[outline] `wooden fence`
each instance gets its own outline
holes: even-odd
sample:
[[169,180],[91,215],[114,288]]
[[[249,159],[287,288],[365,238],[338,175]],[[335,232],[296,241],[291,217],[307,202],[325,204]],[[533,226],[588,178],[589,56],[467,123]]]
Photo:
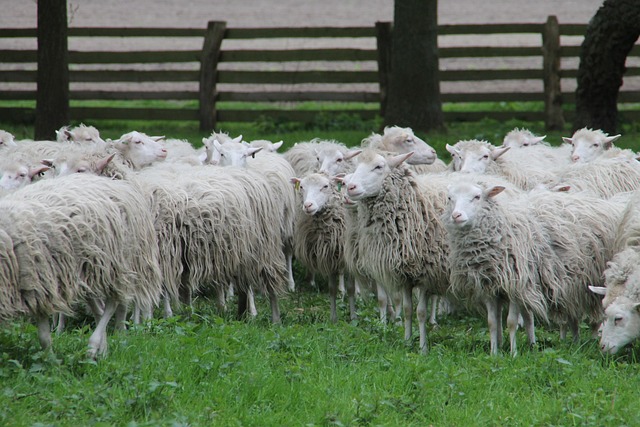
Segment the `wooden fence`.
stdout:
[[[92,119],[187,120],[199,121],[201,129],[213,129],[219,122],[254,121],[264,117],[295,121],[311,121],[319,114],[349,113],[369,118],[384,114],[389,67],[391,24],[382,22],[370,27],[344,28],[227,28],[225,22],[209,22],[207,29],[155,28],[70,28],[70,100],[75,101],[140,101],[135,106],[90,106],[74,103],[71,108],[71,119],[88,121]],[[543,24],[444,25],[439,28],[442,93],[446,120],[476,120],[484,117],[544,121],[548,127],[559,127],[573,113],[565,106],[574,102],[574,91],[561,88],[576,78],[579,46],[587,25],[561,24],[552,16]],[[36,48],[3,48],[17,39],[35,40],[36,29],[0,29],[0,121],[34,121],[35,108],[14,102],[35,100]],[[625,81],[619,97],[619,103],[640,103],[640,84],[627,84],[627,78],[640,77],[640,67],[628,62]],[[515,111],[484,110],[480,107],[461,111],[449,107],[457,103],[514,102],[532,106]],[[184,106],[163,108],[140,106],[146,100],[193,101]],[[146,47],[151,39],[159,44],[152,50],[128,47],[118,50],[125,40],[143,40]],[[197,48],[167,48],[168,43],[181,38],[195,40]],[[526,36],[535,41],[525,46],[505,43]],[[93,49],[93,40],[107,40],[107,49]],[[625,118],[640,119],[640,111],[624,111]],[[295,108],[306,101],[313,101],[316,109]],[[73,40],[85,41],[85,49],[73,49]],[[636,45],[629,58],[640,58],[640,49]],[[328,110],[321,107],[324,102],[339,103]],[[569,45],[563,45],[563,38],[574,39]],[[326,48],[321,41],[334,43]]]

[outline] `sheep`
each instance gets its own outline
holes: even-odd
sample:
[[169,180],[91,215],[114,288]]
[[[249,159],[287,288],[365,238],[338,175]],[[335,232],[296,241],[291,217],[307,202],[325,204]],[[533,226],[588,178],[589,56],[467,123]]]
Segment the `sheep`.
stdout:
[[[105,301],[104,312],[89,340],[88,356],[92,358],[106,354],[107,348],[105,329],[117,306],[132,301],[144,307],[153,307],[159,299],[161,278],[154,232],[147,204],[137,189],[125,182],[84,175],[75,175],[37,182],[0,199],[0,229],[3,233],[2,246],[8,253],[7,258],[17,269],[11,282],[2,284],[2,288],[18,287],[21,299],[17,310],[36,316],[41,345],[46,348],[51,345],[49,316],[58,312],[71,313],[74,305],[82,301],[101,299]],[[4,310],[0,317],[6,317]]]
[[606,153],[608,157],[627,156],[635,159],[635,154],[629,150],[623,150],[613,147],[613,142],[618,139],[621,135],[610,136],[598,129],[595,130],[585,127],[574,132],[573,137],[563,137],[563,141],[572,146],[571,161],[575,163],[587,163],[592,161]]
[[280,221],[281,239],[288,268],[288,287],[291,292],[295,289],[295,282],[293,276],[292,258],[296,200],[295,193],[289,184],[290,178],[294,175],[294,171],[289,162],[276,153],[262,153],[256,157],[255,154],[261,151],[263,147],[255,147],[233,141],[221,144],[216,140],[214,145],[221,155],[220,166],[226,166],[247,167],[262,174],[271,188],[270,194],[275,197],[280,209],[279,215]]
[[578,162],[556,170],[556,176],[547,183],[549,187],[566,185],[570,187],[572,191],[588,191],[600,197],[609,198],[623,192],[633,191],[640,188],[640,163],[634,159],[622,158],[607,158],[603,156],[588,163]]
[[394,156],[385,155],[375,150],[366,149],[359,155],[357,168],[345,181],[347,196],[357,202],[357,225],[359,258],[357,268],[388,290],[402,290],[405,318],[405,340],[410,340],[412,329],[412,288],[419,287],[418,315],[420,335],[420,352],[427,353],[426,329],[427,295],[445,295],[448,285],[448,271],[446,265],[446,256],[448,249],[445,239],[445,230],[440,220],[440,216],[446,204],[445,188],[448,181],[445,175],[432,174],[416,175],[403,163],[411,156],[411,152]]
[[600,348],[603,353],[615,354],[622,348],[640,336],[640,313],[638,309],[640,301],[640,218],[638,207],[640,203],[640,191],[635,191],[630,199],[618,228],[615,247],[616,253],[608,264],[604,273],[605,279],[605,286],[590,286],[589,288],[596,294],[603,296],[602,305],[604,312],[604,317],[600,330]]
[[56,140],[59,142],[68,142],[86,144],[86,143],[103,145],[107,143],[100,137],[99,131],[94,127],[81,124],[72,129],[68,126],[64,126],[56,131]]
[[162,142],[164,147],[167,151],[166,161],[171,162],[178,162],[187,163],[194,166],[205,164],[206,159],[207,157],[206,148],[202,149],[195,149],[192,144],[185,140],[171,139],[164,139]]
[[469,173],[497,175],[504,178],[518,187],[527,190],[532,189],[553,179],[553,171],[561,165],[556,157],[549,154],[548,147],[541,145],[534,145],[525,150],[512,150],[508,147],[496,147],[488,142],[474,139],[459,141],[453,147],[447,144],[446,148],[452,156],[451,170]]
[[31,183],[35,179],[49,169],[49,167],[45,165],[36,165],[32,166],[27,163],[29,162],[21,161],[14,157],[13,159],[0,161],[0,189],[7,190],[15,190],[23,187]]
[[322,171],[331,175],[335,175],[347,172],[352,166],[350,159],[359,154],[360,150],[347,148],[345,145],[334,140],[322,140],[317,138],[307,142],[300,142],[296,144],[283,153],[285,159],[290,163],[294,170],[296,176],[306,176],[307,174]]
[[507,321],[510,333],[511,353],[517,354],[515,335],[517,327],[517,313],[522,312],[530,344],[535,342],[533,315],[543,320],[568,321],[577,340],[577,322],[586,316],[593,320],[597,315],[597,301],[587,291],[588,284],[602,276],[607,255],[613,245],[614,229],[622,210],[622,204],[582,194],[571,194],[542,190],[499,198],[505,187],[465,181],[453,183],[449,190],[450,204],[444,217],[449,233],[451,276],[451,291],[459,297],[469,296],[484,300],[487,307],[491,339],[491,354],[497,354],[501,341],[501,328],[500,305],[502,301],[510,301],[510,314]]
[[515,128],[508,133],[504,136],[502,147],[519,148],[528,147],[540,144],[548,146],[548,143],[543,139],[547,136],[538,136],[534,135],[530,130],[524,129]]
[[[290,180],[300,192],[302,201],[298,219],[296,223],[296,232],[294,240],[294,252],[297,259],[314,274],[320,274],[327,278],[329,287],[331,318],[332,323],[337,321],[336,304],[338,277],[344,271],[345,265],[344,251],[345,243],[345,209],[342,202],[342,195],[328,175],[319,173],[314,173],[301,178],[294,177]],[[356,318],[355,305],[355,288],[352,280],[347,279],[351,321]]]
[[249,142],[249,146],[256,148],[263,148],[267,152],[275,153],[283,145],[284,141],[279,141],[274,143],[274,142],[266,140],[254,140]]
[[0,130],[0,149],[2,149],[6,147],[15,146],[16,144],[14,136],[10,133],[6,131],[2,130]]
[[407,160],[407,164],[411,165],[417,173],[440,172],[445,170],[446,166],[444,162],[437,158],[437,154],[435,150],[424,141],[416,136],[411,128],[403,128],[396,126],[386,126],[382,135],[373,133],[368,137],[362,140],[361,147],[367,147],[398,154],[413,152],[414,154]]

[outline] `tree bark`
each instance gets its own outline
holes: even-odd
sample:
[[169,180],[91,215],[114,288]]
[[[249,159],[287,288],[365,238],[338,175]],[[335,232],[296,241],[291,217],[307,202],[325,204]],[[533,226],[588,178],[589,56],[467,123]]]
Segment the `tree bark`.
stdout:
[[394,0],[394,26],[392,34],[391,68],[389,78],[388,96],[386,109],[385,124],[390,125],[408,126],[415,130],[427,131],[443,127],[443,117],[439,83],[439,67],[437,37],[437,0]]
[[576,117],[573,130],[585,127],[602,130],[608,133],[616,133],[618,122],[617,100],[619,89],[622,85],[626,58],[640,34],[640,0],[606,0],[590,21],[581,47],[580,62],[577,78],[576,103]]
[[67,20],[67,0],[38,0],[37,15],[37,40],[38,48],[37,61],[38,65],[37,80],[36,113],[34,131],[34,138],[55,140],[55,131],[61,127],[69,123],[69,73],[68,69]]

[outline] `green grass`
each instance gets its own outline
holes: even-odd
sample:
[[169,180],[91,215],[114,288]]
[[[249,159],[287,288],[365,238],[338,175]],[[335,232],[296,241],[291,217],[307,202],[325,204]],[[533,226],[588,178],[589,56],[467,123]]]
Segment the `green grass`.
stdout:
[[[524,345],[524,333],[519,333],[520,355],[511,359],[505,345],[499,357],[490,357],[486,322],[478,316],[461,313],[440,319],[440,327],[429,331],[430,354],[422,357],[417,350],[417,329],[411,343],[404,343],[401,325],[380,325],[372,298],[360,302],[357,322],[330,324],[327,294],[304,288],[282,300],[283,324],[276,327],[269,322],[268,304],[260,297],[258,319],[239,322],[229,312],[221,317],[212,310],[213,303],[201,297],[193,309],[168,320],[156,320],[122,333],[109,333],[110,356],[95,363],[84,357],[91,326],[82,320],[73,321],[68,331],[54,338],[54,352],[40,352],[35,325],[22,319],[6,322],[0,327],[0,425],[23,426],[241,426],[399,426],[447,426],[492,425],[505,426],[640,425],[637,398],[640,381],[637,349],[629,348],[616,357],[603,357],[585,329],[578,345],[559,341],[557,331],[543,326],[537,329],[538,345],[533,350]],[[353,146],[380,126],[346,117],[341,121],[316,123],[317,127],[273,122],[223,124],[221,130],[250,139],[285,140],[286,146],[315,137],[335,139]],[[445,144],[476,137],[497,143],[514,127],[526,127],[538,134],[545,134],[542,123],[484,120],[479,122],[449,123],[446,131],[420,134],[447,160]],[[122,122],[94,121],[104,137],[115,138],[133,129],[155,135],[186,139],[197,145],[204,135],[194,122]],[[640,125],[625,123],[619,145],[639,150]],[[21,138],[31,138],[33,127],[0,122],[0,126]],[[569,130],[547,133],[547,140],[557,144]],[[340,303],[340,318],[346,318],[346,304]]]
[[[259,298],[259,317],[244,323],[214,314],[211,301],[199,300],[194,311],[168,320],[156,320],[109,337],[110,354],[96,363],[85,360],[84,351],[91,330],[79,321],[73,329],[54,339],[55,353],[39,351],[35,327],[24,321],[6,323],[0,334],[0,424],[16,426],[49,425],[62,426],[95,425],[201,426],[216,425],[280,426],[285,425],[323,426],[530,425],[637,425],[640,421],[637,405],[637,391],[640,386],[640,369],[632,349],[615,358],[600,356],[595,340],[584,339],[577,345],[559,341],[557,332],[539,327],[537,349],[522,348],[516,359],[509,356],[506,347],[499,357],[488,356],[488,334],[483,320],[471,315],[453,315],[440,319],[440,327],[430,331],[430,353],[424,357],[417,352],[417,335],[409,346],[403,342],[401,325],[384,326],[377,321],[373,299],[359,301],[360,319],[354,323],[328,323],[328,302],[325,295],[305,290],[282,300],[283,324],[278,327],[269,323],[268,303]],[[345,319],[347,306],[340,304],[340,316]]]

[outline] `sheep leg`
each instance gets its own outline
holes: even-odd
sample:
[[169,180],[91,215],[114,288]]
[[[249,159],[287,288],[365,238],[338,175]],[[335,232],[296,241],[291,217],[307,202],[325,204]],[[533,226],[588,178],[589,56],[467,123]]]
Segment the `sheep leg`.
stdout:
[[350,320],[353,321],[357,319],[356,304],[356,284],[354,279],[348,277],[346,284],[349,303],[350,315]]
[[293,275],[292,256],[291,252],[286,255],[288,274],[288,288],[290,292],[294,292],[295,290],[295,281]]
[[227,288],[226,297],[227,301],[229,301],[235,294],[235,286],[233,282],[229,284]]
[[63,313],[58,313],[54,315],[54,320],[53,324],[57,335],[60,335],[64,330],[66,326],[66,315]]
[[490,355],[497,355],[500,346],[498,337],[498,333],[501,328],[499,305],[497,298],[490,298],[485,301],[487,312],[487,318],[490,335]]
[[[126,330],[126,325],[127,305],[120,303],[116,309],[115,316],[115,323],[116,321],[115,328],[117,330]],[[136,304],[136,309],[139,310],[139,306],[138,308]],[[138,324],[135,321],[133,322]]]
[[328,286],[330,301],[330,320],[333,324],[337,322],[337,310],[336,306],[337,294],[337,286],[336,279],[333,275],[329,275],[328,280]]
[[403,293],[396,290],[392,290],[391,296],[393,303],[393,315],[395,320],[398,321],[401,319],[403,306],[404,302],[403,301]]
[[428,297],[426,289],[422,288],[419,288],[419,295],[417,308],[416,312],[419,323],[420,345],[420,353],[426,355],[428,351],[426,321],[427,323],[427,309],[428,301],[430,298],[433,304],[433,298]]
[[430,295],[429,299],[431,306],[431,311],[429,319],[429,324],[433,326],[437,326],[437,321],[436,319],[438,307],[439,297],[438,295]]
[[226,302],[227,302],[225,288],[224,286],[219,286],[221,287],[216,287],[215,291],[216,297],[215,303],[219,314],[223,314],[226,310]]
[[132,320],[133,324],[140,324],[141,320],[141,310],[139,306],[135,305],[134,306],[134,307],[132,315]]
[[[388,299],[387,294],[380,284],[376,284],[376,290],[379,312],[380,316],[380,320],[383,324],[387,322],[387,308],[392,306],[388,304]],[[391,315],[394,316],[395,314]]]
[[413,310],[412,291],[412,287],[407,285],[408,286],[403,287],[403,302],[404,318],[404,322],[405,336],[404,334],[405,341],[410,342],[412,334],[412,320]]
[[269,297],[272,315],[272,323],[275,324],[280,324],[281,322],[280,312],[278,303],[278,299],[276,295],[272,290],[269,294]]
[[248,307],[248,311],[250,316],[255,318],[258,315],[255,302],[255,295],[252,287],[249,287],[247,294]]
[[514,302],[510,302],[508,314],[507,319],[507,326],[509,331],[510,345],[511,354],[514,358],[517,354],[517,332],[519,324],[520,309],[518,305]]
[[38,332],[38,336],[41,347],[45,350],[51,347],[52,342],[51,333],[51,327],[49,319],[49,316],[45,315],[39,314],[36,318]]
[[342,298],[343,298],[346,292],[344,274],[342,273],[339,274],[338,287],[338,292],[340,293],[341,297]]
[[570,318],[569,321],[569,327],[571,331],[573,340],[573,343],[578,343],[580,339],[579,324],[579,320],[574,318]]
[[97,325],[89,340],[89,348],[87,354],[89,358],[95,359],[98,354],[105,355],[107,351],[106,327],[113,316],[118,306],[116,302],[110,299],[106,301],[103,315]]
[[168,318],[173,317],[173,311],[172,311],[170,298],[166,290],[163,293],[163,312],[164,318]]
[[97,323],[98,323],[104,312],[104,304],[102,300],[94,298],[89,298],[91,299],[88,299],[87,303],[93,315],[96,322]]
[[522,314],[524,328],[527,336],[528,341],[531,347],[535,346],[536,342],[534,316],[530,311],[525,309],[521,309],[521,316]]

